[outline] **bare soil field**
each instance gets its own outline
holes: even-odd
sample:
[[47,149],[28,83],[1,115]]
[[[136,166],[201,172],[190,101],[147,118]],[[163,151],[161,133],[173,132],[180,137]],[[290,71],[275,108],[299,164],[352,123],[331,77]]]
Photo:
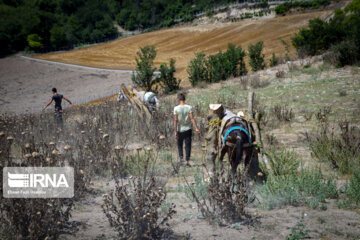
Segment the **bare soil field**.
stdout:
[[26,113],[39,112],[42,108],[49,100],[51,96],[51,89],[55,87],[75,104],[83,103],[116,93],[121,83],[129,83],[131,74],[129,73],[102,71],[78,68],[51,63],[38,62],[17,57],[0,58],[0,113]]
[[[109,43],[99,45],[66,52],[62,52],[37,55],[35,57],[48,60],[85,66],[114,69],[134,70],[135,66],[135,55],[139,48],[148,45],[156,45],[158,52],[155,64],[159,66],[163,62],[168,62],[170,58],[176,59],[177,77],[185,80],[187,76],[186,67],[196,52],[204,52],[208,54],[212,54],[227,48],[228,43],[241,44],[243,48],[247,49],[248,44],[263,40],[264,42],[264,53],[268,60],[273,52],[280,56],[284,54],[285,48],[280,39],[282,39],[290,43],[290,38],[301,28],[307,26],[309,20],[316,17],[325,18],[333,11],[320,11],[280,17],[270,19],[246,20],[234,23],[223,23],[181,27],[147,33],[119,39]],[[189,81],[183,81],[184,86],[189,85]]]

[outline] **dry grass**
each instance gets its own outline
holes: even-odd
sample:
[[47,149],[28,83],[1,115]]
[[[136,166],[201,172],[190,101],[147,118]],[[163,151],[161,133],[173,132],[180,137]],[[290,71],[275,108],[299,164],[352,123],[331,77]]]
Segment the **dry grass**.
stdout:
[[[249,44],[264,40],[264,53],[268,60],[273,52],[279,56],[284,52],[284,47],[280,39],[282,39],[288,42],[291,36],[300,28],[304,27],[308,24],[308,20],[317,17],[326,17],[331,11],[321,11],[274,18],[273,19],[249,20],[233,23],[227,23],[212,25],[205,25],[193,27],[182,27],[152,32],[124,38],[108,43],[66,52],[37,55],[36,57],[43,59],[87,66],[112,69],[135,69],[135,55],[137,50],[141,47],[147,45],[155,45],[158,50],[157,58],[155,59],[155,63],[158,67],[162,62],[168,62],[170,58],[174,58],[176,61],[177,72],[176,77],[183,79],[187,78],[186,67],[189,61],[194,57],[194,53],[203,51],[208,54],[213,54],[221,50],[225,50],[229,41],[237,45],[240,44],[246,49]],[[183,81],[183,85],[188,86],[189,81]],[[292,48],[291,53],[295,52]]]

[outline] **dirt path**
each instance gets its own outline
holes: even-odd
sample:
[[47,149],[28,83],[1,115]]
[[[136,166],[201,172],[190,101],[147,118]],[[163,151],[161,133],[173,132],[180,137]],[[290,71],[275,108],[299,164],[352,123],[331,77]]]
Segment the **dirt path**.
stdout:
[[[304,225],[303,231],[308,233],[310,239],[357,239],[360,235],[360,216],[354,211],[338,209],[336,202],[328,200],[328,207],[326,211],[317,210],[313,210],[306,207],[298,207],[286,206],[280,209],[267,210],[257,207],[246,208],[248,212],[257,217],[255,223],[250,225],[245,222],[239,222],[227,227],[220,227],[216,225],[211,225],[202,217],[197,208],[197,205],[186,197],[185,193],[181,191],[177,191],[169,193],[166,201],[170,203],[175,203],[177,212],[173,218],[169,223],[171,228],[176,236],[186,236],[191,239],[202,240],[212,239],[216,240],[227,239],[235,239],[248,240],[252,239],[263,240],[273,239],[280,240],[286,239],[292,230],[298,228],[300,223]],[[102,200],[102,194],[109,191],[114,187],[114,182],[107,179],[99,179],[94,182],[94,188],[98,191],[102,191],[95,195],[88,195],[86,199],[76,204],[73,213],[72,220],[80,222],[79,231],[72,235],[61,235],[60,239],[65,240],[109,239],[116,239],[117,234],[110,225],[101,208]]]
[[[0,58],[0,114],[7,113],[17,113],[40,112],[43,106],[50,100],[52,87],[56,87],[59,92],[63,94],[76,104],[82,103],[97,99],[105,96],[109,96],[116,93],[121,83],[131,83],[131,72],[115,71],[81,68],[55,63],[43,62],[17,57]],[[65,102],[64,107],[69,106]]]
[[35,58],[21,55],[20,58],[32,61],[44,63],[48,63],[62,66],[71,67],[81,69],[91,70],[108,72],[125,73],[131,73],[134,71],[132,70],[120,70],[112,69],[96,68],[83,66],[71,64],[68,64],[59,62],[51,61],[40,59]]

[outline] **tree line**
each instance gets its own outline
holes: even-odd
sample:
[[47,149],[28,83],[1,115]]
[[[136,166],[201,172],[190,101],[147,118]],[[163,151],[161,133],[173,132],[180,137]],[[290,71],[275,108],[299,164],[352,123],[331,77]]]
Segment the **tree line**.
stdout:
[[297,50],[298,54],[304,56],[309,55],[314,56],[312,55],[324,54],[324,60],[325,60],[339,67],[347,65],[351,65],[359,63],[360,59],[360,0],[353,0],[344,10],[340,9],[336,10],[333,17],[328,21],[317,18],[309,21],[309,26],[300,30],[292,39],[292,43]]
[[117,36],[117,29],[114,27],[113,20],[120,9],[119,2],[112,0],[21,0],[0,0],[0,42],[2,46],[0,51],[0,55],[3,56],[26,48],[37,51],[45,47],[50,47],[55,48],[66,47],[81,43],[99,41],[102,39]]
[[[202,82],[209,83],[218,82],[233,77],[243,76],[248,73],[244,59],[247,54],[239,44],[239,46],[229,43],[226,52],[219,51],[217,54],[207,56],[203,53],[197,53],[195,58],[191,59],[187,68],[191,85],[195,86]],[[156,46],[146,46],[141,48],[136,54],[136,72],[133,73],[132,78],[132,82],[137,86],[147,91],[153,91],[157,92],[159,85],[164,93],[170,93],[179,90],[181,80],[174,77],[176,71],[174,59],[170,59],[169,64],[165,63],[161,63],[159,70],[161,71],[156,77],[154,73],[158,69],[153,65],[157,54]],[[264,69],[266,65],[264,58],[263,49],[263,42],[260,41],[255,44],[248,45],[249,64],[253,72]],[[279,62],[274,53],[269,65],[274,66]]]
[[182,19],[182,21],[188,21],[193,20],[198,12],[205,11],[214,7],[220,5],[236,2],[236,0],[175,0],[171,1],[163,0],[0,0],[0,41],[1,47],[0,52],[0,56],[5,56],[12,53],[26,49],[33,51],[41,51],[41,49],[52,49],[65,48],[88,42],[96,42],[111,38],[117,37],[119,33],[114,23],[117,23],[126,30],[144,29],[165,27],[170,26],[176,23],[176,19]]

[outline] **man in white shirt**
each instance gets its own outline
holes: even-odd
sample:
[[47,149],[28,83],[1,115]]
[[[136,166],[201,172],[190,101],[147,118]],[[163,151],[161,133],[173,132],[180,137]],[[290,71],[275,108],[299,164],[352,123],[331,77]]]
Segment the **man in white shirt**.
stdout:
[[181,163],[183,160],[183,142],[185,141],[186,162],[186,166],[190,166],[191,147],[192,133],[192,126],[194,126],[197,134],[200,134],[200,130],[198,128],[195,120],[193,114],[193,108],[189,105],[185,104],[185,95],[181,93],[178,96],[179,105],[174,108],[174,126],[175,136],[177,140],[177,143],[180,161]]

